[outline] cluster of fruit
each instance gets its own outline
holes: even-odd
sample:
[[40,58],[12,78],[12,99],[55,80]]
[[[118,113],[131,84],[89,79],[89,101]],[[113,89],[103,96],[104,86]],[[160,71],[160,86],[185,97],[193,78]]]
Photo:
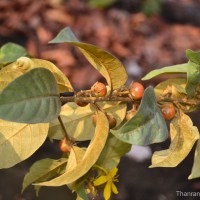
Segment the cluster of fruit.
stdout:
[[[134,117],[137,112],[139,104],[139,100],[143,98],[142,97],[144,93],[144,88],[142,84],[138,82],[131,82],[131,83],[128,88],[127,93],[128,97],[130,97],[134,101],[132,105],[132,109],[128,111],[127,111],[126,115],[125,120],[128,121],[133,117]],[[106,96],[108,92],[107,88],[105,84],[100,82],[96,82],[91,88],[90,90],[84,91],[80,91],[76,93],[76,97],[89,97],[87,96],[94,97],[104,97]],[[174,116],[176,112],[174,105],[171,103],[166,103],[161,106],[161,111],[165,120],[171,120]],[[71,148],[71,143],[69,143],[64,137],[64,139],[60,141],[59,145],[62,152],[69,152]],[[115,118],[110,114],[106,114],[109,122],[109,128],[112,129],[116,126],[117,122]],[[89,104],[86,102],[76,100],[75,103],[79,106],[83,107]],[[97,120],[97,116],[93,114],[92,119],[94,124],[96,125]]]

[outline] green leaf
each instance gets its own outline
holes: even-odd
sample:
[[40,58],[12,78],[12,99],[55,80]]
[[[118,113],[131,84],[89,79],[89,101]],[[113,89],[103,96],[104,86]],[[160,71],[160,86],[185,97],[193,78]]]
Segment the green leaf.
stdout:
[[196,52],[189,49],[186,50],[186,55],[188,59],[189,60],[194,63],[198,65],[200,65],[200,52]]
[[156,76],[163,74],[174,74],[187,73],[188,71],[188,63],[186,63],[182,64],[176,65],[164,67],[160,69],[157,69],[150,72],[141,79],[143,80],[148,80],[155,77]]
[[0,52],[0,64],[1,64],[5,65],[14,61],[18,59],[19,57],[27,55],[27,53],[25,49],[21,46],[17,44],[9,42],[10,43],[7,43],[1,47]]
[[32,70],[17,78],[5,87],[3,91],[0,94],[0,118],[8,121],[12,121],[24,123],[37,123],[48,122],[56,118],[59,114],[61,106],[61,101],[60,103],[59,95],[56,82],[53,76],[49,70],[42,68],[37,68]]
[[195,52],[189,49],[187,50],[186,51],[186,55],[189,60],[189,63],[188,61],[190,68],[188,69],[187,78],[187,82],[186,89],[188,96],[188,97],[192,98],[194,96],[196,88],[199,86],[200,82],[200,52]]
[[187,82],[186,89],[187,95],[190,99],[191,98],[194,96],[196,88],[200,83],[200,52],[194,52],[190,50],[187,50],[186,53],[189,60],[189,62],[184,64],[177,65],[165,67],[160,69],[154,70],[149,73],[144,77],[143,76],[142,80],[147,80],[152,78],[156,76],[161,74],[182,73],[186,73],[187,75]]
[[[95,126],[92,120],[92,116],[96,113],[96,111],[93,106],[89,105],[82,107],[77,106],[77,104],[73,103],[68,103],[63,106],[62,106],[60,114],[61,116],[66,129],[70,136],[76,139],[76,141],[90,140],[93,137],[95,129]],[[117,102],[111,102],[107,103],[98,103],[98,104],[103,110],[109,114],[112,114],[115,119],[116,119],[117,123],[116,127],[121,123],[125,116],[126,112],[126,104],[124,104]],[[59,139],[59,140],[63,138],[63,131],[57,118],[50,123],[50,127],[48,136],[52,139]]]
[[80,187],[79,185],[79,189],[78,187],[76,191],[77,195],[77,199],[75,200],[89,200],[88,196],[87,196],[83,183]]
[[161,11],[161,0],[145,0],[141,2],[143,3],[142,4],[141,9],[143,13],[147,16],[158,15]]
[[194,161],[191,174],[190,175],[188,178],[188,179],[192,179],[200,177],[200,141],[199,139],[196,147]]
[[93,45],[85,43],[79,42],[75,35],[73,33],[70,28],[65,28],[60,31],[60,32],[54,39],[49,42],[52,43],[66,43],[71,44],[79,48],[86,58],[93,66],[94,68],[98,70],[101,75],[107,80],[107,82],[111,89],[115,89],[119,88],[125,84],[128,76],[125,70],[125,69],[119,60],[109,53]]
[[125,153],[129,152],[131,148],[131,144],[125,143],[118,139],[114,136],[111,134],[110,134],[104,147],[103,151],[102,151],[100,156],[96,164],[104,168],[109,171],[113,168],[117,166],[119,164],[120,160],[120,159]]
[[36,162],[32,165],[29,171],[24,178],[23,182],[22,193],[29,185],[33,184],[32,183],[45,181],[53,178],[63,173],[64,173],[67,163],[68,159],[64,158],[58,159],[60,160],[55,160],[47,158],[45,159],[43,159]]
[[111,130],[111,133],[117,137],[119,139],[127,143],[139,145],[149,145],[149,144],[161,142],[167,139],[168,135],[168,131],[167,128],[166,123],[161,113],[159,108],[158,108],[154,92],[153,87],[149,86],[151,87],[146,88],[141,103],[137,112],[136,115],[124,124],[117,130]]
[[194,96],[197,86],[199,86],[200,82],[200,65],[197,64],[192,62],[193,61],[190,61],[188,62],[189,66],[187,74],[187,82],[186,89],[187,95],[190,99],[191,98]]
[[116,0],[103,0],[99,1],[95,0],[89,0],[88,4],[89,2],[89,6],[99,8],[106,8],[112,5]]
[[36,124],[27,124],[17,123],[0,120],[0,168],[7,168],[11,167],[20,162],[26,159],[32,155],[43,143],[45,140],[47,136],[49,125],[48,123],[42,124],[44,123]]
[[107,139],[109,128],[109,126],[107,118],[105,114],[99,111],[98,110],[97,117],[97,124],[94,137],[90,143],[84,155],[83,159],[79,162],[77,166],[72,169],[66,171],[65,173],[60,176],[56,178],[46,182],[38,183],[35,185],[48,186],[59,186],[72,183],[87,173],[97,160],[102,150],[103,149]]
[[170,126],[171,143],[169,149],[155,152],[153,155],[151,168],[156,167],[175,167],[181,162],[182,162],[189,153],[191,150],[196,140],[199,139],[199,133],[197,127],[193,126],[191,119],[185,114],[180,110],[180,114],[179,118],[174,118],[171,123]]

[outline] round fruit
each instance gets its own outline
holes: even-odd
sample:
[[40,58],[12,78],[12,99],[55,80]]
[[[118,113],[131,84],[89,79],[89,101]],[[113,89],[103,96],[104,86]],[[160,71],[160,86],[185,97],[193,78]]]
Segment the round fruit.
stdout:
[[75,101],[75,102],[78,106],[83,107],[88,105],[88,103],[79,101]]
[[91,88],[91,90],[94,95],[94,96],[98,97],[102,97],[106,96],[107,92],[107,88],[106,85],[100,82],[96,82]]
[[[115,127],[117,123],[116,119],[111,115],[109,114],[107,114],[107,116],[109,123],[109,128],[111,129]],[[96,125],[97,119],[97,115],[93,115],[92,118],[94,124]]]
[[164,118],[167,120],[169,120],[173,118],[176,112],[174,105],[171,103],[167,103],[169,104],[164,104],[161,110]]
[[[75,102],[78,106],[83,107],[88,105],[88,103],[79,101],[77,100],[75,100]],[[78,97],[82,97],[82,93],[80,91],[76,93],[77,98]]]
[[131,95],[134,100],[138,100],[142,98],[144,92],[144,88],[142,84],[138,82],[132,82],[129,86],[129,90]]
[[107,116],[109,123],[109,128],[111,129],[115,127],[117,123],[116,119],[111,115],[107,115]]
[[66,138],[65,138],[61,140],[60,139],[59,146],[61,151],[64,152],[70,152],[71,148],[71,146],[70,142],[66,141]]
[[133,117],[134,117],[137,112],[136,110],[131,110],[129,111],[128,111],[125,117],[126,121],[128,121]]

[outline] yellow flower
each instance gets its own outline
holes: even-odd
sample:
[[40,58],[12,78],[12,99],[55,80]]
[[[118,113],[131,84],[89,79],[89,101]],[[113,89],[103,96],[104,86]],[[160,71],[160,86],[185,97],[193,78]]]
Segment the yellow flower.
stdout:
[[115,193],[113,194],[118,194],[118,192],[117,188],[114,183],[114,182],[118,182],[118,180],[116,176],[117,172],[118,172],[118,168],[114,167],[110,172],[108,172],[105,170],[103,170],[106,175],[102,175],[95,180],[93,182],[94,186],[98,186],[103,184],[106,183],[104,189],[104,198],[105,200],[109,200],[111,195],[111,192]]

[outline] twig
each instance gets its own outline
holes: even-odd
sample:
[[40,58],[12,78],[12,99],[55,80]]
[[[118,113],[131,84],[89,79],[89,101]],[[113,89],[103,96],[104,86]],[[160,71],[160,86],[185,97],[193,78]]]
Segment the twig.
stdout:
[[165,97],[157,99],[158,102],[174,102],[187,105],[192,105],[196,106],[200,105],[200,100],[198,99],[189,99],[185,100],[181,99],[167,98],[163,98]]
[[74,97],[60,97],[61,102],[64,103],[73,102],[77,101],[89,103],[99,102],[106,101],[114,101],[129,102],[134,101],[131,98],[127,97],[115,97],[111,96],[110,98],[110,96],[102,97],[78,97],[72,96]]
[[[126,96],[120,96],[122,94],[120,93],[118,97],[114,94],[110,96],[110,95],[104,97],[100,97],[84,96],[86,97],[74,95],[75,96],[66,96],[68,97],[61,96],[60,99],[63,105],[64,104],[70,102],[76,102],[76,101],[80,102],[89,103],[93,103],[107,101],[115,101],[128,103],[129,102],[140,102],[140,100],[133,100],[130,95],[129,97],[127,91],[125,91]],[[198,99],[182,99],[178,98],[176,99],[168,97],[161,97],[157,98],[157,100],[158,103],[163,102],[174,102],[187,105],[192,105],[196,106],[200,105],[200,100]],[[122,92],[123,95],[124,93],[124,92]]]
[[66,129],[62,120],[60,116],[58,116],[58,119],[62,128],[64,135],[67,141],[71,141],[71,140],[68,134],[67,133]]

